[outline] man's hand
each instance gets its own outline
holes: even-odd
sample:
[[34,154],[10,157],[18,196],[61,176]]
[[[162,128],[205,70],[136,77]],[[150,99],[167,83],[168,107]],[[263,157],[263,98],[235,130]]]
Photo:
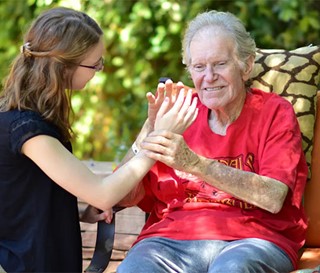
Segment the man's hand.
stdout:
[[189,148],[184,139],[182,135],[173,133],[168,131],[154,131],[147,137],[144,140],[141,144],[141,147],[146,150],[145,152],[147,156],[157,161],[160,161],[165,164],[175,169],[186,172],[190,172],[193,168],[200,160],[197,154],[196,154]]
[[113,212],[112,209],[107,210],[103,212],[100,210],[90,205],[89,204],[83,213],[80,218],[80,221],[90,223],[96,223],[96,222],[104,220],[106,222],[110,224],[112,220],[113,216]]

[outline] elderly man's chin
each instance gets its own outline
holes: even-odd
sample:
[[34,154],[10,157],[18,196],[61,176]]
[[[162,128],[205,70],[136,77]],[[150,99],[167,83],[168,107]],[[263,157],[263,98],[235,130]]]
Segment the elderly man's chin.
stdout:
[[202,104],[204,104],[207,108],[212,109],[218,109],[222,107],[226,104],[226,99],[222,98],[224,97],[222,96],[203,95],[199,97]]

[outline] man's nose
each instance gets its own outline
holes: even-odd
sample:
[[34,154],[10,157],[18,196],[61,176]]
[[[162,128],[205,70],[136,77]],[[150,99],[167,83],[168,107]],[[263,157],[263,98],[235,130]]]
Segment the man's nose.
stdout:
[[204,73],[205,71],[205,79],[208,81],[213,81],[217,79],[218,78],[218,74],[216,73],[215,69],[212,65],[208,65],[205,70]]

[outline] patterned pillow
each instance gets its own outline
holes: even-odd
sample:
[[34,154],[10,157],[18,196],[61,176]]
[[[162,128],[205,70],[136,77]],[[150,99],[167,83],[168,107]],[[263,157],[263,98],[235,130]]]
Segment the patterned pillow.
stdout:
[[320,76],[320,46],[306,46],[290,51],[279,49],[258,49],[255,63],[251,78],[251,86],[267,92],[275,92],[282,96],[292,103],[298,119],[302,135],[303,143],[303,147],[310,170],[311,162],[311,155],[313,144],[314,125],[315,121],[316,103],[316,95],[319,88]]

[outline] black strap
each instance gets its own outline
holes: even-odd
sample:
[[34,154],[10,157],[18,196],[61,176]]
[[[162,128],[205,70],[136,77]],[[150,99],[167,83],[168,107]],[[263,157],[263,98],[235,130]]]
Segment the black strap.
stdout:
[[99,221],[97,224],[97,231],[96,242],[94,251],[92,259],[90,264],[84,272],[89,273],[100,273],[104,272],[108,265],[110,261],[114,244],[115,230],[115,222],[116,212],[123,210],[126,207],[115,206],[113,209],[113,215],[112,222],[109,224],[104,221]]
[[101,273],[105,271],[110,261],[114,243],[115,227],[115,213],[113,216],[112,222],[109,224],[104,221],[99,221],[97,224],[97,232],[95,248],[93,256],[90,264],[84,272],[88,273],[93,272]]

